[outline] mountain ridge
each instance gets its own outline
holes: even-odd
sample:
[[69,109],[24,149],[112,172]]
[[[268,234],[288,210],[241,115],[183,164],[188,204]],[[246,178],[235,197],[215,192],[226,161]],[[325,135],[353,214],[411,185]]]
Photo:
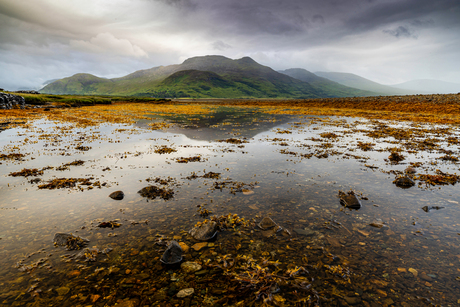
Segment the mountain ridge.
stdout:
[[248,56],[235,60],[219,55],[209,55],[189,58],[182,63],[165,66],[159,66],[143,70],[139,70],[122,77],[110,79],[102,78],[89,74],[80,73],[66,78],[60,79],[45,86],[40,92],[49,94],[110,95],[141,96],[156,97],[160,98],[165,97],[173,98],[178,97],[205,98],[310,98],[368,96],[377,94],[346,87],[317,77],[313,82],[306,82],[297,78],[278,72],[267,66],[261,65]]

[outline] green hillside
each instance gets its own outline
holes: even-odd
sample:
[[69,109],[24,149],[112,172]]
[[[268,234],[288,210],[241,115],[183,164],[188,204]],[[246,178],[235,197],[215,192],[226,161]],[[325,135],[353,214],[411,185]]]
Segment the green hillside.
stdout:
[[162,98],[167,97],[222,98],[309,98],[355,96],[368,96],[374,93],[359,91],[323,81],[306,82],[282,73],[277,72],[270,68],[259,64],[249,57],[234,60],[221,56],[204,56],[187,59],[182,64],[156,67],[144,70],[137,71],[121,78],[107,79],[101,78],[88,74],[79,74],[53,82],[44,87],[40,92],[51,94],[106,95],[116,95],[154,97]]

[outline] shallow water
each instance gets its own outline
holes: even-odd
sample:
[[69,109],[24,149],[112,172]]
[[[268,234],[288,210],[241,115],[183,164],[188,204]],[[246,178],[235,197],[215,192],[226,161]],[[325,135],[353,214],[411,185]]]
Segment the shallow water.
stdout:
[[[430,186],[418,180],[412,188],[402,189],[393,184],[395,177],[412,163],[419,173],[435,174],[437,170],[452,174],[459,170],[454,161],[439,159],[446,153],[458,158],[458,144],[446,141],[447,137],[458,138],[458,128],[347,118],[275,115],[256,109],[226,108],[220,107],[211,114],[182,116],[151,115],[153,120],[175,123],[164,131],[148,129],[149,120],[142,120],[133,125],[105,124],[96,127],[78,128],[69,123],[40,120],[0,132],[1,153],[19,152],[26,155],[22,161],[0,160],[0,306],[110,306],[123,303],[127,306],[188,306],[239,306],[260,305],[264,299],[259,295],[264,284],[251,285],[236,278],[243,270],[241,266],[222,272],[223,257],[249,256],[256,261],[279,261],[279,270],[266,266],[281,276],[294,266],[302,266],[310,272],[301,278],[311,283],[323,306],[346,306],[353,303],[359,306],[418,306],[433,305],[456,306],[460,301],[460,223],[460,194],[456,185]],[[184,260],[200,263],[205,271],[198,274],[183,272],[180,268],[161,265],[159,259],[166,247],[156,244],[173,239],[191,246],[198,242],[187,233],[200,220],[199,204],[217,216],[234,214],[256,223],[224,230],[205,248],[184,253]],[[106,254],[98,253],[95,261],[77,261],[70,257],[77,252],[54,246],[52,240],[56,232],[71,233],[91,240],[88,246],[101,251],[108,247],[114,249]],[[271,291],[266,303],[290,306],[303,305],[313,293],[295,288],[295,277],[290,277],[290,282],[277,282],[281,291]],[[52,178],[89,178],[103,185],[50,190],[37,187]],[[169,200],[144,198],[137,191],[150,185],[172,189],[175,196]],[[361,197],[362,209],[354,210],[343,207],[338,198],[339,189],[345,192],[352,190]],[[397,136],[371,137],[368,132],[379,130],[383,124],[400,131],[417,131],[408,139]],[[267,215],[285,230],[271,236],[254,225]],[[55,168],[45,170],[39,183],[29,183],[33,177],[8,176],[23,169],[42,169],[48,166]],[[410,151],[402,143],[437,138],[437,147]],[[394,165],[388,160],[390,148],[401,148],[406,159]],[[122,224],[119,228],[98,228],[99,222],[116,220]],[[221,179],[202,178],[186,179],[193,174],[201,176],[209,172],[220,173]],[[184,299],[176,296],[178,290],[194,287],[194,294]],[[58,171],[56,167],[81,159],[85,164]],[[107,195],[120,189],[126,194],[122,201],[113,200]],[[177,158],[200,156],[201,162],[177,163]],[[357,141],[374,143],[372,151],[362,151]],[[168,154],[154,153],[164,145],[178,151]],[[231,138],[248,141],[240,144],[222,142]],[[155,182],[155,178],[170,179],[166,186]],[[423,206],[439,206],[439,210],[423,211]],[[215,189],[215,182],[228,182],[222,189]],[[335,137],[327,137],[324,132],[333,132]]]

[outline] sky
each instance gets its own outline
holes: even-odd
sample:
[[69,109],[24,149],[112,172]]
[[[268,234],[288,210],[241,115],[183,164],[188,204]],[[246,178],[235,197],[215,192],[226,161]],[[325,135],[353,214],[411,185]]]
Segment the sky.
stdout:
[[109,0],[0,0],[0,88],[12,90],[23,89],[38,89],[47,80],[67,77],[77,73],[88,73],[107,78],[120,77],[141,69],[181,63],[189,57],[209,55],[221,55],[234,59],[249,56],[259,63],[277,70],[292,68],[303,68],[312,72],[319,71],[350,72],[383,84],[395,84],[416,79],[433,79],[460,83],[460,0]]

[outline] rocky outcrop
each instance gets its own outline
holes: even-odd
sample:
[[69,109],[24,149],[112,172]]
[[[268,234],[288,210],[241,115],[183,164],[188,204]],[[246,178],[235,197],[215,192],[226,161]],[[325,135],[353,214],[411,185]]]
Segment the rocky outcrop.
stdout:
[[23,109],[25,106],[25,99],[21,96],[0,92],[0,109],[9,109],[18,108]]

